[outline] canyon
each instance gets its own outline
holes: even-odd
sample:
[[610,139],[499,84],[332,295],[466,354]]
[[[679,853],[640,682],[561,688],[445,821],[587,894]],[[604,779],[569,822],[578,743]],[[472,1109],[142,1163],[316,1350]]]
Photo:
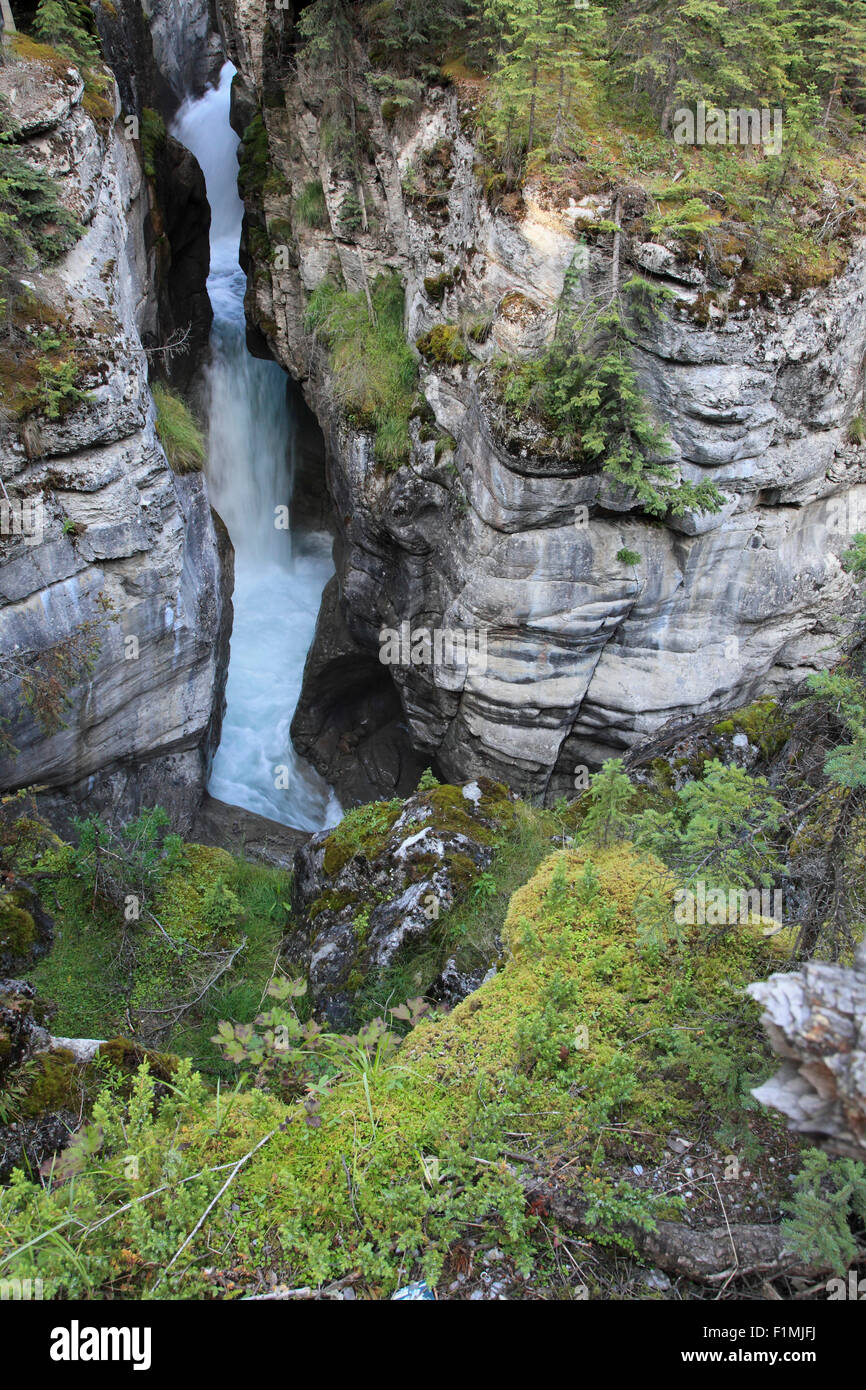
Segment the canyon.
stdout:
[[[83,110],[72,70],[62,81],[33,65],[41,114],[18,128],[34,158],[60,178],[66,202],[86,222],[87,234],[38,288],[67,306],[77,339],[98,349],[92,396],[61,422],[40,422],[38,443],[5,442],[7,476],[46,494],[48,537],[42,548],[3,547],[3,649],[45,650],[91,620],[100,594],[111,602],[98,655],[51,735],[19,704],[15,673],[4,683],[3,710],[17,754],[0,763],[3,786],[47,785],[58,804],[136,807],[158,788],[185,829],[201,804],[220,734],[231,620],[232,552],[201,475],[172,475],[154,435],[145,359],[189,315],[194,351],[166,369],[188,382],[209,331],[207,206],[196,160],[170,135],[160,149],[156,178],[146,177],[120,116],[153,100],[171,121],[185,91],[215,90],[224,57],[235,65],[231,107],[243,165],[254,128],[272,176],[244,183],[247,345],[297,382],[313,414],[294,504],[333,532],[336,575],[326,585],[292,723],[293,745],[346,805],[411,790],[426,764],[453,781],[486,774],[547,802],[572,791],[576,772],[637,748],[670,721],[707,715],[783,689],[834,659],[834,623],[852,588],[838,557],[864,520],[866,451],[848,432],[862,401],[866,322],[866,247],[857,241],[847,265],[827,286],[751,301],[675,241],[638,239],[646,195],[637,187],[561,197],[530,181],[516,209],[491,208],[478,179],[481,156],[461,115],[460,85],[434,86],[386,122],[361,51],[352,96],[368,113],[362,164],[349,178],[329,148],[316,84],[286,57],[291,15],[226,2],[218,13],[186,6],[181,51],[165,37],[179,31],[171,6],[155,6],[146,27],[123,6],[102,24],[105,53],[119,55],[132,34],[132,61],[116,56],[117,95],[111,129],[99,129]],[[533,421],[503,412],[491,365],[502,352],[527,360],[549,340],[565,290],[589,300],[634,270],[671,292],[663,319],[637,336],[639,382],[672,441],[672,463],[683,481],[714,483],[724,496],[720,511],[651,517],[604,473],[572,464]],[[405,334],[410,344],[470,313],[484,314],[487,328],[459,362],[421,357],[407,465],[390,472],[378,465],[371,436],[341,410],[326,347],[304,323],[308,295],[336,271],[351,292],[395,272],[405,286]],[[440,663],[391,667],[380,660],[382,631],[413,627],[484,632],[486,666],[455,675]],[[293,215],[301,191],[313,181],[324,190],[323,224],[309,228]],[[305,650],[285,646],[289,719]],[[439,157],[437,196],[419,196],[412,180]],[[261,796],[249,809],[291,823],[291,814]],[[364,211],[356,227],[344,212],[360,188]],[[123,638],[137,636],[140,659],[122,660]],[[614,240],[603,230],[619,206],[623,232]],[[634,573],[616,557],[625,550],[641,557]],[[259,781],[282,760],[268,755]]]

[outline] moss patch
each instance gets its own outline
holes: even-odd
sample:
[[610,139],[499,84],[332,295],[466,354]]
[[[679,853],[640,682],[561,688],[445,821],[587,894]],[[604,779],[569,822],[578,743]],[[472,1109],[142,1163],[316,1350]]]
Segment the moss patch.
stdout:
[[459,365],[469,360],[470,354],[463,340],[459,326],[455,324],[435,325],[431,330],[417,338],[416,345],[423,356],[438,364],[449,365]]
[[[446,1017],[419,1023],[393,1057],[355,1074],[351,1067],[321,1100],[315,1128],[303,1124],[303,1106],[289,1108],[256,1091],[233,1099],[228,1115],[207,1100],[171,1109],[162,1123],[162,1144],[177,1149],[188,1172],[234,1161],[269,1136],[238,1175],[227,1202],[217,1207],[189,1253],[193,1258],[161,1284],[162,1293],[184,1297],[207,1292],[207,1238],[238,1267],[251,1257],[260,1269],[265,1240],[279,1279],[317,1284],[354,1271],[368,1295],[381,1296],[415,1270],[436,1281],[448,1251],[469,1223],[485,1222],[506,1253],[524,1268],[532,1257],[527,1241],[532,1219],[503,1151],[517,1143],[538,1157],[568,1152],[571,1168],[589,1194],[604,1186],[606,1166],[627,1150],[629,1163],[659,1155],[671,1130],[695,1138],[718,1127],[720,1113],[749,1124],[735,1081],[764,1071],[768,1061],[754,1006],[742,993],[744,984],[777,964],[761,938],[747,929],[712,939],[697,932],[681,955],[637,953],[633,908],[648,868],[626,845],[603,852],[557,852],[513,896],[504,929],[510,955],[499,973]],[[79,1256],[100,1270],[99,1234],[85,1238]],[[112,1228],[113,1249],[127,1241],[128,1215],[119,1215]],[[78,1179],[77,1200],[87,1207],[95,1173]],[[141,1268],[129,1291],[153,1285],[153,1269]],[[30,1202],[50,1201],[34,1190]]]
[[714,732],[728,737],[743,732],[754,746],[758,746],[766,759],[772,758],[783,746],[792,733],[793,721],[784,715],[775,699],[764,698],[731,714],[724,720],[714,725]]
[[326,841],[323,866],[329,876],[336,874],[355,854],[362,853],[369,859],[375,858],[386,846],[391,828],[402,810],[402,802],[398,800],[372,803],[349,811]]

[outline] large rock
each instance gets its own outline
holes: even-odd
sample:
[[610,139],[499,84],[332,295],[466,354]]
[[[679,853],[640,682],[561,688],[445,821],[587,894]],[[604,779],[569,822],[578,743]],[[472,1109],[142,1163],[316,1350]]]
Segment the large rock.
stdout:
[[[284,943],[288,960],[305,968],[315,1009],[334,1026],[345,1027],[352,1021],[352,997],[369,978],[376,979],[406,950],[416,950],[429,941],[439,917],[455,904],[492,860],[494,839],[510,825],[514,812],[505,787],[484,780],[460,787],[442,786],[418,793],[406,800],[376,803],[351,813],[335,830],[318,832],[296,855],[292,890],[293,908],[298,928]],[[460,977],[450,961],[439,984],[438,996],[451,1004],[479,982]]]

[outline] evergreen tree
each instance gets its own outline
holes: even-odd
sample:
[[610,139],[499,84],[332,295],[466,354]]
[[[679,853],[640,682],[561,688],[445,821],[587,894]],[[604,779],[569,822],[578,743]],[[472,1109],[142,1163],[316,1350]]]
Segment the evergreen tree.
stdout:
[[847,86],[854,93],[862,90],[866,67],[866,4],[861,0],[822,0],[807,5],[800,0],[794,0],[787,8],[796,30],[795,52],[799,54],[798,69],[804,82],[814,83],[825,100],[823,126],[827,125],[833,110]]
[[60,204],[54,183],[44,171],[33,166],[18,153],[8,117],[0,104],[0,246],[5,252],[1,259],[33,267],[41,257],[50,259],[59,255],[75,241],[80,229],[74,217]]
[[568,0],[488,0],[484,14],[489,27],[500,26],[502,35],[492,77],[492,95],[487,114],[488,127],[503,146],[506,162],[514,170],[522,157],[541,144],[561,144],[566,121],[577,96],[588,89],[593,61],[598,57],[604,25],[602,12],[596,5],[580,11]]
[[622,758],[607,760],[592,778],[589,792],[590,806],[583,822],[582,836],[594,844],[605,847],[612,841],[623,838],[631,824],[626,809],[633,795],[633,788],[624,768]]
[[780,0],[752,0],[744,6],[739,0],[631,0],[625,0],[611,16],[611,43],[612,71],[648,96],[665,133],[670,133],[675,106],[703,101],[720,106],[775,105],[793,88],[790,72],[796,41],[796,27],[792,16],[786,14]]
[[88,7],[79,0],[39,0],[33,23],[34,32],[40,40],[51,45],[72,62],[86,66],[96,63],[100,58],[99,42],[93,32],[93,21]]

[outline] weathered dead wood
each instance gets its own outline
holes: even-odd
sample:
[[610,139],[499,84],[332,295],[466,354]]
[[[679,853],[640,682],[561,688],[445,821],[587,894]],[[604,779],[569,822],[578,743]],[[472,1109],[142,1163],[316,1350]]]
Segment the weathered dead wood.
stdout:
[[781,1069],[753,1093],[760,1102],[785,1114],[793,1131],[814,1136],[817,1143],[836,1154],[866,1161],[866,942],[860,946],[853,968],[821,962],[809,962],[799,972],[773,975],[769,980],[751,985],[747,992],[764,1006],[762,1020],[773,1050],[785,1060]]

